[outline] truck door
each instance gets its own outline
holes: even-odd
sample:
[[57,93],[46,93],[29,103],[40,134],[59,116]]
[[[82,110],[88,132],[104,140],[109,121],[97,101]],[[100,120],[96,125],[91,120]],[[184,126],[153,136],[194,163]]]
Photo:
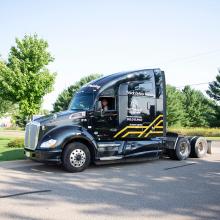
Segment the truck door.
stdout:
[[97,141],[106,141],[113,140],[113,136],[116,131],[117,131],[118,127],[118,113],[116,109],[116,102],[117,102],[115,94],[115,89],[113,88],[108,88],[101,93],[97,100],[95,108],[93,122],[92,121],[93,126],[93,130],[94,136],[95,136]]
[[155,156],[158,152],[159,147],[158,142],[155,138],[159,133],[161,129],[161,124],[162,116],[156,114],[156,109],[155,86],[154,77],[147,80],[133,81],[121,84],[119,87],[118,100],[119,98],[119,124],[120,128],[114,136],[117,139],[126,140],[125,155],[128,156],[145,156],[145,154],[151,156]]

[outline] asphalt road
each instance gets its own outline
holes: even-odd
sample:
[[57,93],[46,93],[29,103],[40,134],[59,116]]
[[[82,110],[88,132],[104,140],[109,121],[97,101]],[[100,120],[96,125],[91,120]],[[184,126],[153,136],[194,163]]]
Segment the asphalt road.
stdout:
[[138,163],[98,166],[93,166],[81,173],[67,173],[57,166],[48,166],[28,161],[4,162],[0,162],[0,219],[20,219],[24,220],[51,219],[93,219],[97,220],[112,219],[187,219],[220,219],[220,143],[216,142],[213,147],[213,154],[203,159],[190,159],[186,161],[175,161],[164,159],[142,163]]

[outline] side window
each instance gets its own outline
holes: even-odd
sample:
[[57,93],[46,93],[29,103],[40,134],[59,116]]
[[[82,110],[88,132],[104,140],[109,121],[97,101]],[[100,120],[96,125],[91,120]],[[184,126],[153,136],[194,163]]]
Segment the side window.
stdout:
[[101,96],[98,101],[99,102],[98,107],[100,110],[107,111],[112,111],[116,110],[115,105],[115,97],[109,97]]
[[98,109],[104,111],[112,111],[116,110],[116,105],[115,92],[114,88],[109,88],[105,90],[100,94],[100,96],[98,100]]

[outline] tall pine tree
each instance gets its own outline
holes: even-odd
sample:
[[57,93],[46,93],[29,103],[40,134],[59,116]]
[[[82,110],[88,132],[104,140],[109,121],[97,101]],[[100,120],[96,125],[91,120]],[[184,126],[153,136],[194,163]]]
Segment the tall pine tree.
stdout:
[[217,76],[216,75],[216,80],[210,83],[209,85],[209,89],[206,91],[209,96],[217,101],[220,101],[220,70],[218,70],[219,72]]
[[216,80],[212,82],[209,84],[209,88],[206,92],[208,95],[216,101],[217,101],[213,106],[215,110],[215,119],[212,121],[211,126],[215,126],[218,127],[220,126],[220,107],[217,102],[219,102],[220,100],[220,69],[217,71],[219,72],[217,76],[216,75]]

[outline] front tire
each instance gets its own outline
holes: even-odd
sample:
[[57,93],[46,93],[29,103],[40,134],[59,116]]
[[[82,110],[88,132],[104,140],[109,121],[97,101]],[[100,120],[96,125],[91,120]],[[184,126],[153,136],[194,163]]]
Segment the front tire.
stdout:
[[89,166],[91,158],[90,152],[87,146],[82,143],[78,142],[72,142],[74,143],[69,143],[64,149],[64,151],[62,157],[62,163],[65,169],[70,172],[80,172],[84,170]]

